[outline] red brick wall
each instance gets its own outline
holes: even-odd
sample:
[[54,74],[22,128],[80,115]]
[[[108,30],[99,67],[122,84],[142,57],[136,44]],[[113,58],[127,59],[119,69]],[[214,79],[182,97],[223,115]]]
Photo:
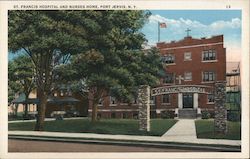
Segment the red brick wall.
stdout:
[[[215,71],[216,75],[215,81],[226,81],[226,50],[223,45],[223,35],[219,36],[215,36],[211,38],[207,39],[194,39],[190,37],[187,37],[182,40],[177,42],[167,43],[158,43],[157,46],[159,48],[162,55],[169,54],[175,54],[175,64],[166,65],[166,72],[175,74],[175,78],[181,75],[183,78],[185,72],[192,72],[192,81],[186,81],[182,80],[182,85],[201,85],[214,86],[214,82],[202,82],[202,71]],[[202,61],[202,51],[212,49],[216,50],[216,61],[210,62],[206,62]],[[198,103],[200,108],[206,108],[211,109],[215,106],[212,104],[207,104],[207,94],[199,94],[199,99]],[[184,60],[184,52],[191,52],[191,59],[193,60],[187,61]],[[173,105],[177,108],[178,106],[177,95],[171,95],[175,97],[175,99],[172,99],[171,105]],[[157,102],[158,108],[162,107],[160,103],[161,100],[160,97],[157,97]],[[175,80],[175,84],[179,84],[177,80]],[[213,46],[211,43],[217,44]]]

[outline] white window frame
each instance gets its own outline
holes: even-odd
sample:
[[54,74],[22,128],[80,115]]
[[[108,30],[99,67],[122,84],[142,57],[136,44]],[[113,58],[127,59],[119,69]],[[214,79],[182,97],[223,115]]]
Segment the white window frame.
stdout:
[[[215,49],[208,49],[210,50],[206,50],[202,51],[202,61],[205,62],[212,62],[217,61],[217,53]],[[214,57],[213,59],[210,59],[210,57],[211,55],[211,58]],[[207,59],[205,59],[205,56],[207,56]]]
[[105,100],[101,98],[98,103],[98,106],[103,106],[103,100]]
[[[175,55],[172,53],[167,53],[169,54],[165,54],[163,57],[164,59],[164,63],[167,65],[175,64]],[[168,61],[170,62],[167,62]],[[171,61],[172,61],[172,62],[171,63]]]
[[[192,72],[185,72],[184,75],[184,80],[187,81],[192,81]],[[190,78],[187,78],[188,77]]]
[[[207,103],[210,104],[214,104],[215,100],[214,102],[214,94],[210,94],[212,93],[208,94],[207,95]],[[212,95],[213,97],[213,101],[209,101],[209,96]]]
[[156,96],[150,96],[150,105],[155,105],[156,103]]
[[[111,96],[110,97],[110,106],[116,106],[117,104],[116,98]],[[113,100],[114,102],[115,103],[112,102]]]
[[[173,73],[166,73],[166,77],[165,75],[163,82],[165,84],[174,84],[175,80],[175,74]],[[165,79],[166,79],[167,74],[172,75],[172,82],[171,83],[167,83]]]
[[190,52],[185,52],[184,55],[184,61],[191,61],[192,59],[192,53]]
[[[203,71],[202,74],[202,82],[214,82],[216,79],[216,75],[215,71]],[[211,81],[210,78],[213,73],[213,78]],[[205,76],[207,76],[208,80],[204,80],[206,79]]]

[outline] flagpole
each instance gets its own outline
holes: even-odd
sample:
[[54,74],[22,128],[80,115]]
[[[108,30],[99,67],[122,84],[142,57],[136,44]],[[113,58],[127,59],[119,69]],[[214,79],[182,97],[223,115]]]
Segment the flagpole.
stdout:
[[160,41],[160,22],[158,22],[158,44]]

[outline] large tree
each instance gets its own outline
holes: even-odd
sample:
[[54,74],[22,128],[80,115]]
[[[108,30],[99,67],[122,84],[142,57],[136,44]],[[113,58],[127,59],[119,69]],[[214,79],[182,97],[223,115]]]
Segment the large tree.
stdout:
[[91,36],[91,34],[96,34],[96,23],[94,19],[100,15],[93,11],[9,11],[9,18],[8,23],[9,27],[9,51],[16,53],[19,53],[22,49],[30,58],[34,66],[37,91],[37,95],[40,101],[38,108],[38,119],[36,125],[35,130],[43,130],[47,99],[51,92],[55,89],[53,84],[55,77],[53,70],[60,63],[65,63],[71,54],[82,52],[88,48],[87,38]]
[[88,95],[89,103],[92,108],[92,122],[96,121],[97,115],[97,105],[101,99],[108,95],[114,96],[121,101],[131,101],[136,94],[139,85],[145,84],[152,85],[156,84],[159,80],[160,71],[162,67],[158,50],[155,48],[143,51],[142,45],[146,40],[144,36],[140,31],[150,14],[149,12],[141,11],[102,11],[102,20],[97,20],[100,30],[99,34],[95,34],[89,39],[91,49],[76,55],[71,59],[70,64],[61,66],[64,69],[59,69],[58,73],[61,77],[60,81],[66,80],[67,81],[73,81],[77,83],[76,81],[80,81],[78,89],[79,88],[84,91],[88,90]]
[[[8,79],[9,85],[8,84],[9,93],[10,97],[12,97],[17,93],[24,93],[26,100],[33,89],[34,91],[35,86],[34,81],[34,69],[33,64],[28,56],[24,55],[21,55],[10,61],[8,65],[8,73],[9,81]],[[28,105],[24,103],[25,111],[24,115],[27,116],[28,110]],[[12,100],[14,99],[9,99]]]

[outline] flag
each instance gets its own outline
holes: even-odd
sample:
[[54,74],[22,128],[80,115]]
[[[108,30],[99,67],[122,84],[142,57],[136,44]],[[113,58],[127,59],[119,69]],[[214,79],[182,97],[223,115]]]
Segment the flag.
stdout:
[[159,22],[160,28],[167,28],[167,27],[166,23],[160,23]]

